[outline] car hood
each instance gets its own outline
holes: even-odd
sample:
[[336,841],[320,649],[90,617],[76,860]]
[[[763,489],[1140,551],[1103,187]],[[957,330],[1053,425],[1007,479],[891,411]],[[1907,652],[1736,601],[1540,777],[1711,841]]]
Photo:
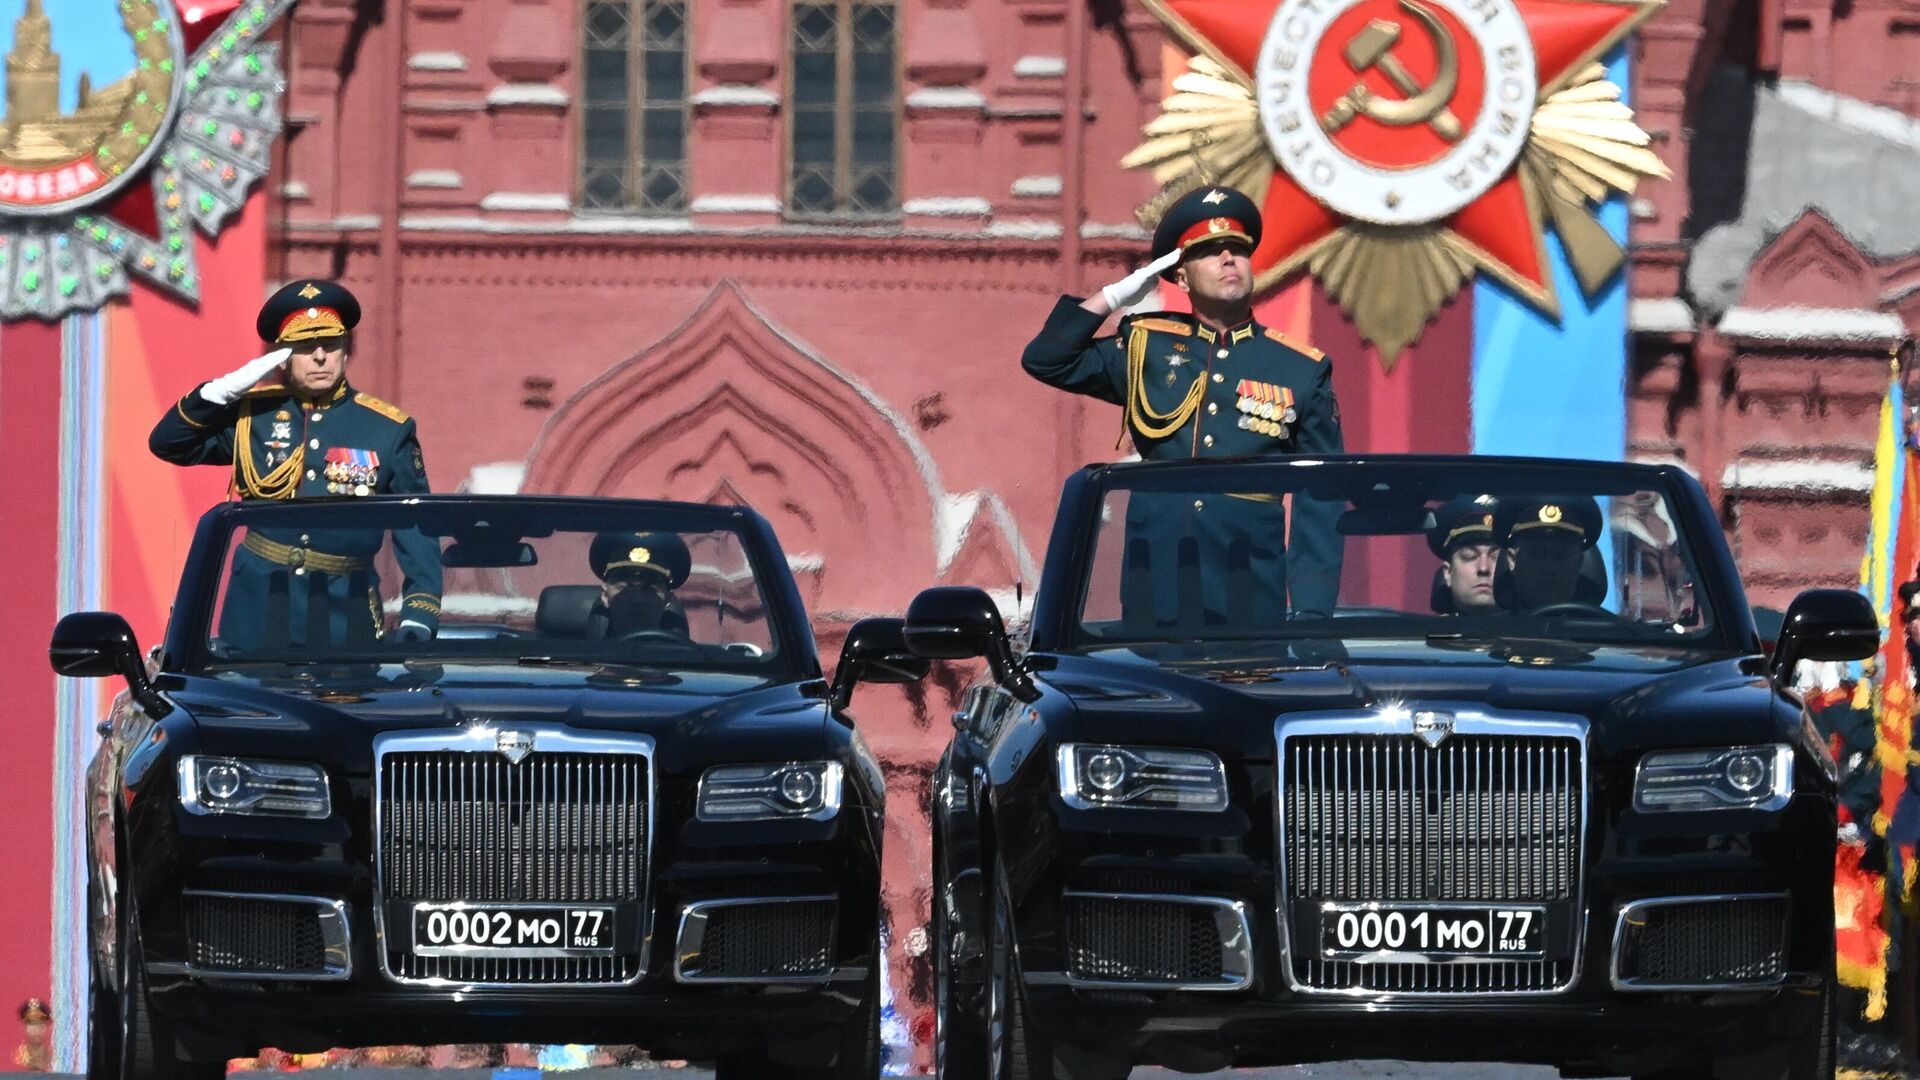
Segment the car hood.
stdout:
[[353,771],[370,770],[372,737],[382,732],[457,727],[474,724],[563,726],[583,730],[647,734],[655,739],[660,766],[672,770],[681,759],[697,765],[725,747],[750,743],[753,754],[786,759],[821,756],[827,704],[807,684],[775,683],[753,676],[707,672],[643,673],[633,669],[567,670],[450,665],[443,667],[388,667],[347,672],[306,668],[234,671],[195,677],[169,676],[159,686],[191,715],[203,751],[287,758],[312,754]]
[[1181,646],[1131,646],[1049,658],[1056,666],[1038,677],[1074,701],[1071,738],[1118,742],[1136,738],[1165,744],[1175,726],[1189,726],[1196,740],[1263,760],[1272,757],[1275,718],[1287,713],[1361,711],[1399,705],[1578,714],[1592,720],[1595,748],[1603,757],[1624,749],[1687,745],[1706,729],[1715,743],[1782,740],[1799,724],[1798,713],[1766,680],[1757,659],[1679,649],[1531,643],[1520,648],[1401,642],[1390,648],[1350,643],[1340,658],[1291,659],[1284,654],[1222,658],[1216,645],[1205,659],[1181,655]]

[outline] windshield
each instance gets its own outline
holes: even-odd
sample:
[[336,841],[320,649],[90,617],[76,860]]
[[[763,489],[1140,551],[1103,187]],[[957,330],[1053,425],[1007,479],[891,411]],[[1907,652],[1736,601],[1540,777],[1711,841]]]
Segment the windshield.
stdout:
[[399,499],[286,505],[238,511],[224,548],[212,608],[201,634],[208,668],[255,664],[427,661],[599,666],[628,665],[777,674],[788,664],[752,546],[731,512],[619,502],[583,503]]
[[1625,468],[1375,460],[1369,462],[1122,468],[1107,472],[1082,585],[1076,644],[1084,648],[1124,643],[1243,641],[1268,639],[1477,641],[1527,638],[1576,643],[1719,647],[1724,637],[1699,575],[1695,539],[1685,534],[1666,480],[1650,471]]

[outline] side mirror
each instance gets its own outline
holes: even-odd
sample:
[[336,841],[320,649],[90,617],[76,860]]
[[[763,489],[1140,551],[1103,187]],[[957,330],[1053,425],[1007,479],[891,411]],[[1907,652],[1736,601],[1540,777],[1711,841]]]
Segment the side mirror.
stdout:
[[903,620],[896,618],[866,618],[857,622],[850,628],[844,643],[832,682],[831,700],[834,707],[844,709],[850,702],[854,686],[862,682],[876,684],[903,684],[917,682],[927,675],[931,667],[930,661],[911,652],[905,641]]
[[1772,659],[1772,675],[1778,679],[1789,679],[1798,661],[1848,661],[1866,659],[1879,648],[1882,631],[1869,601],[1858,592],[1838,589],[1817,589],[1803,592],[1795,598],[1784,616]]
[[996,680],[1024,702],[1037,701],[1039,694],[1026,668],[1013,654],[1010,638],[995,603],[985,591],[971,586],[942,586],[921,591],[909,605],[904,627],[905,643],[916,655],[930,659],[954,659],[986,658]]
[[62,617],[56,625],[49,647],[49,660],[56,674],[77,678],[124,677],[136,700],[155,718],[164,715],[172,709],[150,682],[135,635],[123,617],[113,612],[75,612]]

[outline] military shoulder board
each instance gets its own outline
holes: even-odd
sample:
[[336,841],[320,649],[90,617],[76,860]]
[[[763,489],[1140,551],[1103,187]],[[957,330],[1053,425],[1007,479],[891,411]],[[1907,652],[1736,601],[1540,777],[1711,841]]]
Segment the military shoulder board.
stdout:
[[1287,438],[1297,417],[1294,395],[1290,388],[1243,378],[1237,386],[1238,427],[1277,439]]
[[1140,317],[1131,320],[1130,325],[1148,330],[1190,337],[1193,333],[1192,325],[1172,319],[1151,317]]
[[363,392],[358,392],[353,399],[356,403],[397,423],[405,423],[410,417],[405,411],[390,403]]
[[1264,333],[1266,337],[1303,355],[1315,362],[1322,361],[1325,357],[1325,353],[1321,350],[1309,345],[1291,340],[1279,331],[1271,328],[1264,328]]

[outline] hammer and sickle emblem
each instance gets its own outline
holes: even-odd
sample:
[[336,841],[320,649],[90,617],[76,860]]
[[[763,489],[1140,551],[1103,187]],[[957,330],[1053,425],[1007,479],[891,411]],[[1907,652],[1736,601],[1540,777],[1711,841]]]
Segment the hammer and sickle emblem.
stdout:
[[1456,91],[1459,75],[1457,46],[1452,33],[1432,10],[1415,0],[1399,0],[1401,8],[1423,25],[1433,42],[1438,66],[1432,83],[1422,87],[1392,51],[1403,33],[1400,22],[1377,18],[1349,39],[1343,52],[1356,73],[1377,66],[1407,97],[1397,100],[1381,98],[1359,81],[1342,95],[1321,119],[1321,127],[1331,136],[1361,114],[1388,126],[1401,127],[1424,123],[1447,142],[1457,141],[1463,134],[1462,124],[1447,105]]

